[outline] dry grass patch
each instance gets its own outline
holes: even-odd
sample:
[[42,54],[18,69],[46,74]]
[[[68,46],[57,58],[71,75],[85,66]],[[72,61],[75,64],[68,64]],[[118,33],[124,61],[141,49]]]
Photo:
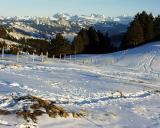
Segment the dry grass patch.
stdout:
[[67,112],[63,107],[55,105],[55,102],[47,100],[42,99],[38,97],[32,96],[28,95],[30,96],[26,96],[20,97],[16,99],[18,102],[21,101],[31,101],[32,104],[31,105],[26,108],[28,108],[27,110],[25,109],[19,110],[16,112],[17,116],[23,117],[25,120],[29,120],[30,119],[34,122],[36,122],[38,116],[42,116],[43,114],[47,114],[48,116],[52,118],[61,117],[66,118],[70,116],[71,114],[73,117],[74,118],[79,118],[84,117],[84,114],[75,112]]
[[7,110],[0,109],[0,115],[7,115],[11,114],[11,112]]

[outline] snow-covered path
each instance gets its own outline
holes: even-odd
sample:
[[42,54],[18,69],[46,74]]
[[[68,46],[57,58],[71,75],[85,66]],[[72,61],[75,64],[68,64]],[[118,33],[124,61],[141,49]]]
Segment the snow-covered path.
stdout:
[[[106,55],[81,55],[77,56],[77,61],[82,59],[91,58],[96,61],[96,63],[83,65],[79,63],[68,62],[64,61],[60,62],[56,60],[51,59],[44,63],[39,62],[24,64],[26,63],[15,64],[15,62],[9,61],[0,61],[0,109],[6,108],[7,109],[18,109],[20,106],[12,102],[12,95],[25,95],[29,94],[45,98],[53,101],[71,111],[74,110],[84,110],[87,114],[83,119],[75,119],[71,118],[67,119],[51,119],[48,117],[40,117],[38,125],[34,126],[31,124],[33,128],[37,127],[44,128],[50,128],[54,126],[56,128],[70,128],[74,127],[79,128],[83,128],[87,127],[94,128],[108,128],[112,127],[119,128],[145,128],[147,127],[156,128],[160,127],[160,92],[159,94],[160,86],[160,42],[155,42],[157,43],[150,44],[130,50]],[[17,119],[14,115],[9,117],[0,115],[0,127],[5,128],[25,128],[30,124],[24,125],[23,119]],[[7,96],[11,100],[5,100]],[[12,59],[16,57],[11,56]]]

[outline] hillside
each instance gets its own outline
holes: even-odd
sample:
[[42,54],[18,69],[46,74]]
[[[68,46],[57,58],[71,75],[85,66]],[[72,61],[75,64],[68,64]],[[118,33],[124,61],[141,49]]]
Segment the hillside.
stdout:
[[[41,61],[41,57],[35,56],[34,64],[32,58],[34,56],[21,55],[19,59],[19,65],[16,61],[16,56],[6,54],[4,60],[0,60],[0,108],[1,112],[0,117],[0,127],[7,128],[26,128],[27,126],[33,128],[63,128],[70,127],[83,128],[87,127],[92,128],[125,128],[123,127],[135,128],[139,127],[144,128],[149,127],[156,128],[160,127],[160,109],[159,111],[160,103],[159,99],[160,97],[160,87],[159,83],[160,75],[160,42],[154,42],[143,46],[128,50],[110,54],[96,55],[77,55],[66,58],[66,60],[50,59],[42,63]],[[10,115],[3,115],[1,110],[12,110],[12,112],[25,108],[32,103],[27,99],[17,101],[15,98],[29,95],[27,94],[34,96],[53,101],[58,105],[63,106],[68,112],[79,111],[85,113],[84,117],[76,119],[70,116],[69,118],[51,118],[45,114],[39,117],[37,123],[30,120],[27,122],[22,117],[18,117],[14,114]]]
[[[97,14],[93,14],[89,16],[85,15],[75,15],[63,13],[58,13],[56,14],[55,14],[51,17],[46,17],[26,16],[21,16],[5,17],[1,16],[0,19],[0,24],[1,24],[8,27],[14,29],[12,30],[14,31],[10,32],[10,35],[18,39],[23,37],[28,38],[40,38],[49,39],[54,37],[56,33],[61,33],[63,34],[70,39],[74,39],[73,38],[81,29],[82,28],[87,28],[91,26],[95,26],[96,29],[101,31],[105,33],[108,31],[111,35],[116,35],[125,31],[126,32],[129,24],[132,20],[132,17],[127,16],[111,17],[106,17],[102,15]],[[72,38],[70,38],[71,36],[72,34]]]

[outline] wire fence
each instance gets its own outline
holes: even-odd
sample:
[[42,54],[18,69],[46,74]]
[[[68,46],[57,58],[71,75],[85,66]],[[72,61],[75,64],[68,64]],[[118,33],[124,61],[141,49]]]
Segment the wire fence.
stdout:
[[34,53],[31,55],[27,53],[25,53],[17,52],[17,55],[5,54],[4,55],[4,49],[0,55],[0,62],[7,62],[20,63],[26,64],[33,63],[42,63],[46,62],[57,63],[75,63],[80,65],[91,66],[103,66],[112,65],[116,63],[122,59],[126,55],[127,51],[123,52],[122,54],[117,57],[108,58],[104,57],[96,56],[85,56],[87,57],[74,55],[65,56],[62,58],[60,54],[60,58],[55,58],[53,55],[53,58],[48,58],[48,53],[44,54],[42,52],[40,56],[34,54]]

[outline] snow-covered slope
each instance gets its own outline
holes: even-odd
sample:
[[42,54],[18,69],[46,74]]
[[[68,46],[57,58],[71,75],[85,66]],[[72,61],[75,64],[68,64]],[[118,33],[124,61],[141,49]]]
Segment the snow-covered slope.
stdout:
[[19,60],[20,64],[16,64],[16,57],[11,55],[6,56],[6,60],[0,61],[0,109],[15,110],[20,109],[24,104],[28,104],[28,101],[16,103],[13,99],[14,96],[18,96],[30,94],[31,95],[40,97],[54,101],[59,105],[70,111],[83,111],[86,113],[84,118],[78,119],[74,119],[70,117],[66,119],[62,118],[58,118],[54,119],[50,118],[46,115],[41,116],[36,124],[29,122],[25,122],[22,118],[18,118],[13,114],[9,116],[0,115],[0,125],[4,128],[24,128],[29,125],[33,128],[63,128],[70,127],[83,128],[87,127],[92,128],[122,128],[126,127],[133,128],[148,128],[146,127],[156,128],[160,128],[160,92],[159,94],[160,86],[159,82],[160,78],[160,42],[156,42],[133,49],[110,54],[98,55],[78,55],[66,58],[66,60],[49,59],[43,63],[40,63],[41,57],[35,56],[35,63],[33,63],[32,56],[21,56]]

